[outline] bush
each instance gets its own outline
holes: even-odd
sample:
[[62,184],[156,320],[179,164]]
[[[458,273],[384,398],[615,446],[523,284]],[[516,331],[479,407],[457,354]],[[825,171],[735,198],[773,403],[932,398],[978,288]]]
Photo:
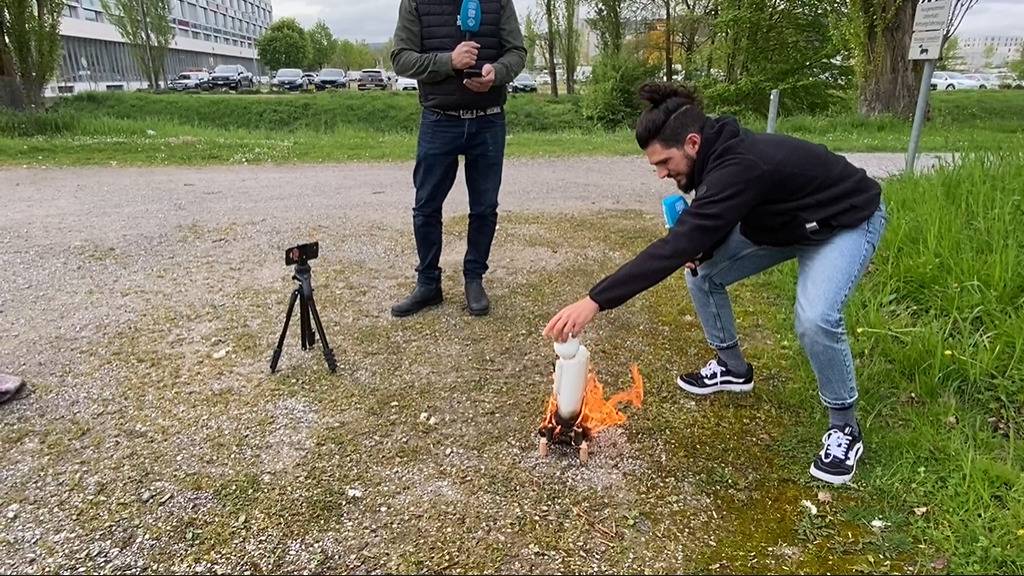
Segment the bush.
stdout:
[[589,86],[583,98],[583,110],[586,118],[604,128],[611,129],[634,125],[642,109],[642,105],[637,96],[640,85],[656,76],[656,70],[651,66],[644,63],[635,55],[624,53],[600,56],[594,66]]

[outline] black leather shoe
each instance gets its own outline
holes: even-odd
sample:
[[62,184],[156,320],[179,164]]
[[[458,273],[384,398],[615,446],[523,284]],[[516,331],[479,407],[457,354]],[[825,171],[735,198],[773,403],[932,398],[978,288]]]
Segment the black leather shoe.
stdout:
[[426,308],[438,305],[443,302],[443,293],[440,286],[433,287],[417,285],[413,292],[404,300],[392,306],[391,311],[393,317],[404,317],[412,315]]
[[474,316],[483,316],[488,314],[490,310],[490,301],[486,292],[483,286],[482,280],[467,280],[465,286],[467,307],[470,314]]

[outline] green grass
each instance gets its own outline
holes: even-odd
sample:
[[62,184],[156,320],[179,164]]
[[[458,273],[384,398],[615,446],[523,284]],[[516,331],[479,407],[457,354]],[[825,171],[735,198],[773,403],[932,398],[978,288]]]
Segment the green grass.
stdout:
[[[89,93],[61,101],[46,114],[27,116],[0,111],[0,164],[19,165],[203,165],[276,162],[303,163],[411,160],[415,154],[420,106],[414,93],[340,93],[309,95],[147,94]],[[512,97],[508,105],[509,157],[530,157],[638,154],[631,131],[626,127],[611,132],[594,128],[583,119],[579,97],[566,97],[556,100],[532,94]],[[922,151],[994,151],[1024,144],[1024,91],[991,92],[981,93],[934,93],[932,119],[924,132]],[[779,131],[822,143],[841,151],[904,151],[910,131],[909,122],[891,118],[864,119],[852,111],[841,111],[827,116],[780,118]],[[763,118],[744,118],[745,125],[760,131],[766,126]]]
[[[923,545],[923,557],[947,558],[953,572],[1021,573],[1024,569],[1024,446],[1021,442],[1024,408],[1024,231],[1024,154],[1019,151],[1000,155],[971,157],[961,164],[924,177],[904,177],[888,181],[884,190],[890,218],[883,244],[848,311],[848,327],[856,354],[862,413],[868,447],[860,480],[872,503],[859,513],[866,522],[877,516],[893,524],[894,531],[908,534]],[[798,419],[822,424],[793,429],[794,451],[816,441],[825,421],[821,410],[801,386],[787,387],[783,398]],[[773,272],[764,280],[766,288],[792,302],[795,268],[787,267]],[[813,381],[813,375],[798,346],[783,348],[799,381]],[[779,333],[791,332],[792,314],[787,311],[776,318]],[[912,511],[916,508],[928,508],[922,516]]]

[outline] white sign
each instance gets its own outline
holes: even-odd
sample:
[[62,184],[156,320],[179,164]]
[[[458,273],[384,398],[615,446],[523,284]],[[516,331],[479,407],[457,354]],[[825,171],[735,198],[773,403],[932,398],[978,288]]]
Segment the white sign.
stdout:
[[916,11],[913,32],[939,30],[945,30],[947,23],[951,4],[951,0],[919,0]]
[[944,33],[944,30],[934,30],[936,31],[914,32],[911,39],[909,55],[909,60],[935,60],[940,59]]

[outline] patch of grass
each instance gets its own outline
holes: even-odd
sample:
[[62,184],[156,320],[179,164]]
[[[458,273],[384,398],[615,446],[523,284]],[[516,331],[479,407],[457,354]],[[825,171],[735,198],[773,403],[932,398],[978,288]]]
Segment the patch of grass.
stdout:
[[[869,272],[850,304],[848,319],[862,397],[861,416],[868,444],[859,482],[875,504],[859,511],[857,521],[878,516],[928,548],[924,554],[947,558],[954,572],[1021,572],[1024,568],[1024,456],[1020,440],[1024,416],[1024,247],[1024,201],[1024,157],[1019,152],[976,157],[928,176],[896,178],[885,183],[885,195],[890,217],[884,240]],[[794,442],[813,443],[825,424],[821,409],[794,386],[787,386],[784,399],[807,425],[793,429]],[[792,302],[795,270],[791,265],[767,275],[763,285]],[[799,349],[792,346],[786,354],[802,382],[814,379]],[[790,329],[793,315],[777,314],[778,331]],[[919,516],[913,509],[928,509]]]
[[[309,95],[110,94],[90,92],[61,101],[46,114],[28,115],[0,112],[0,164],[27,165],[183,165],[344,162],[413,160],[415,154],[420,106],[414,94],[341,92]],[[630,128],[608,131],[597,128],[584,119],[578,97],[564,97],[556,100],[536,95],[515,95],[507,106],[509,136],[507,152],[510,157],[554,157],[589,155],[629,155],[638,153]],[[984,93],[933,93],[931,119],[924,132],[921,150],[948,152],[999,150],[1024,144],[1024,91],[988,91]],[[904,151],[910,134],[910,121],[891,118],[864,119],[852,110],[814,117],[781,117],[778,131],[847,151]],[[756,130],[764,130],[765,118],[743,118],[744,124]]]

